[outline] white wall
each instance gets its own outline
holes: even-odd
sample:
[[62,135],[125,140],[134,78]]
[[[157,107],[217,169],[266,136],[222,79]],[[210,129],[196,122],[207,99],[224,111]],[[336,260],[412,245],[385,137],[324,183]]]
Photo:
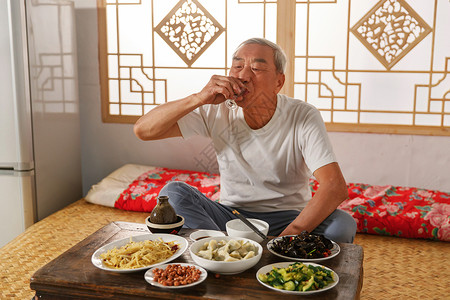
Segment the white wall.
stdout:
[[[177,138],[162,141],[142,142],[134,136],[131,124],[109,124],[101,122],[99,77],[98,70],[98,59],[97,18],[96,1],[84,0],[75,0],[77,28],[81,126],[83,191],[85,195],[90,186],[96,183],[115,169],[127,163],[136,163],[183,169],[204,170],[196,161],[203,150],[208,147],[209,141],[203,138],[197,138],[187,141]],[[379,185],[389,185],[412,186],[450,192],[450,137],[345,133],[331,132],[330,136],[342,169],[347,181]]]
[[333,132],[329,134],[333,144],[335,152],[347,181],[380,185],[397,185],[433,189],[450,192],[450,137],[421,136],[417,135],[396,135],[344,133]]

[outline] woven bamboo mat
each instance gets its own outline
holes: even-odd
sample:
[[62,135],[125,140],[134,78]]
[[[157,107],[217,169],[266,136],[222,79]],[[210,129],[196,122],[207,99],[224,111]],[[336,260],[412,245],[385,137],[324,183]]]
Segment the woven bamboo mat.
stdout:
[[415,239],[409,239],[361,234],[357,234],[355,243],[362,246],[364,250],[364,279],[361,299],[377,300],[382,299],[428,299],[450,299],[450,256],[450,243]]
[[[149,213],[129,212],[91,204],[82,199],[31,226],[28,230],[0,249],[0,299],[30,299],[35,295],[29,286],[30,277],[41,267],[97,230],[114,221],[122,221],[143,223]],[[450,261],[448,257],[450,250],[450,243],[383,237],[358,234],[355,242],[364,247],[364,282],[361,294],[361,299],[442,299],[450,294],[449,286],[450,280]]]

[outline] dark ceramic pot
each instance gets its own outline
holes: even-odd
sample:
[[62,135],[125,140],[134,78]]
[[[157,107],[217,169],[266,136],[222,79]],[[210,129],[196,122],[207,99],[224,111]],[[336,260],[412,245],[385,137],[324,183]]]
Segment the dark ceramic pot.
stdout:
[[166,196],[160,196],[159,195],[157,204],[153,209],[150,215],[150,221],[154,224],[169,224],[176,223],[177,221],[177,216],[174,209],[170,204],[168,201],[170,197]]

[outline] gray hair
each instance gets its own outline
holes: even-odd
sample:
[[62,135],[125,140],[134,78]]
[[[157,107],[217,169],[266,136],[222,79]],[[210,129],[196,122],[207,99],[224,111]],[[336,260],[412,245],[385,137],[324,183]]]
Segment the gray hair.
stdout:
[[266,39],[262,38],[251,38],[243,42],[238,46],[233,54],[232,59],[236,58],[236,55],[239,50],[244,46],[250,44],[257,44],[261,45],[268,46],[273,49],[274,53],[274,61],[276,68],[277,72],[284,74],[285,72],[287,60],[286,56],[282,48],[278,45]]

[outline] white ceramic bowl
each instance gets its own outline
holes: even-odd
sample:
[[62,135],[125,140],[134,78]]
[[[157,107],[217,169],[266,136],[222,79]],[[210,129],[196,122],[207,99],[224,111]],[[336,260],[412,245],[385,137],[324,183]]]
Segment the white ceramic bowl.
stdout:
[[[262,238],[239,219],[234,219],[226,222],[226,229],[228,236],[235,237],[239,237],[251,239],[259,243],[263,241],[263,238]],[[248,220],[257,228],[263,233],[267,236],[269,229],[269,224],[262,220],[249,218]]]
[[[189,249],[191,257],[195,263],[211,272],[227,275],[236,274],[240,273],[252,267],[258,263],[261,258],[263,250],[262,246],[258,243],[252,240],[244,238],[238,238],[226,236],[218,236],[216,237],[205,238],[195,242],[191,245]],[[256,247],[257,251],[256,255],[252,258],[235,261],[228,262],[224,261],[219,261],[209,260],[201,257],[196,254],[201,248],[205,243],[209,243],[209,241],[214,239],[219,242],[219,241],[223,240],[227,242],[230,240],[241,240],[252,243]]]
[[209,230],[201,229],[193,232],[189,236],[191,240],[195,242],[195,241],[206,238],[215,236],[216,237],[221,236],[225,236],[225,233],[221,232],[223,231],[213,230]]

